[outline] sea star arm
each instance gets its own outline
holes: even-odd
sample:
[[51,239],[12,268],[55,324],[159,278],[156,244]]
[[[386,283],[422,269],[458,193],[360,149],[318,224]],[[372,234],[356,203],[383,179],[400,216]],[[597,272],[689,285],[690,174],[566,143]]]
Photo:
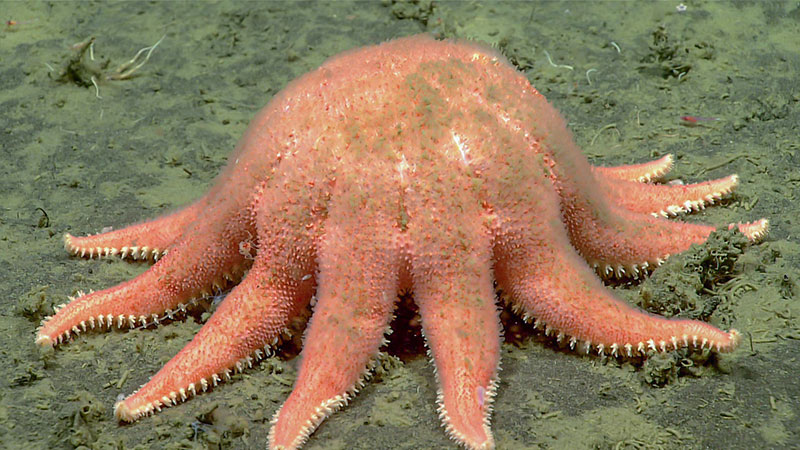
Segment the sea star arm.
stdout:
[[189,224],[195,220],[204,208],[205,197],[188,206],[176,212],[146,222],[99,234],[77,237],[65,233],[64,240],[65,249],[72,255],[91,258],[118,255],[124,259],[129,256],[133,259],[147,259],[152,258],[156,260],[163,256],[168,250],[180,237]]
[[290,319],[298,314],[308,301],[313,281],[286,280],[276,287],[270,270],[257,262],[242,282],[233,289],[197,335],[151,379],[137,391],[115,405],[114,412],[117,419],[129,422],[176,404],[199,392],[204,392],[211,386],[216,386],[221,379],[229,380],[232,370],[240,372],[252,366],[253,362],[265,356],[270,356],[282,333],[286,330]]
[[[637,276],[643,270],[660,265],[667,256],[689,249],[690,244],[704,242],[715,227],[706,225],[682,223],[627,210],[612,203],[605,189],[597,189],[597,183],[605,183],[591,178],[587,179],[566,171],[585,163],[575,160],[574,167],[565,164],[563,173],[558,180],[558,190],[561,202],[561,215],[573,245],[588,263],[597,269],[601,276]],[[752,241],[758,240],[766,234],[767,222],[763,219],[758,222],[734,225]],[[625,182],[640,188],[644,186],[637,183]]]
[[598,179],[605,187],[610,202],[618,206],[633,212],[646,213],[667,217],[702,209],[732,192],[739,182],[738,175],[731,175],[724,178],[686,185],[659,185],[612,179]]
[[[540,133],[531,144],[533,154],[543,153],[543,160],[548,168],[550,178],[560,198],[560,216],[566,226],[571,243],[590,265],[594,266],[603,277],[614,273],[618,276],[636,275],[651,266],[657,266],[669,255],[686,250],[692,243],[702,243],[715,228],[710,226],[673,222],[629,211],[613,204],[594,168],[588,162],[577,147],[560,115],[552,111],[543,99],[537,98],[534,104],[541,107],[542,111],[539,129],[547,129],[548,133]],[[762,219],[757,222],[737,225],[739,229],[751,240],[758,240],[766,234],[767,221]]]
[[[500,358],[500,326],[491,274],[489,231],[483,226],[482,213],[474,198],[462,194],[460,189],[425,194],[428,202],[423,202],[421,196],[411,194],[408,202],[410,221],[408,232],[413,292],[420,311],[424,335],[437,374],[439,414],[448,435],[468,449],[494,449],[494,442],[489,423]],[[424,187],[418,185],[415,194],[421,193]]]
[[[659,266],[670,255],[684,251],[694,244],[702,244],[717,227],[706,225],[685,223],[633,212],[611,206],[601,209],[597,207],[590,212],[585,206],[572,204],[562,210],[572,244],[589,264],[597,269],[601,276],[638,276],[640,272]],[[729,225],[729,228],[736,227],[751,241],[760,240],[767,233],[768,224],[765,218],[755,222]]]
[[645,183],[661,177],[671,170],[674,158],[670,153],[659,159],[644,163],[629,165],[624,165],[611,167],[597,166],[592,167],[593,172],[598,176],[610,179],[624,180]]
[[230,220],[223,222],[222,230],[216,221],[198,221],[164,257],[142,274],[131,280],[114,287],[81,296],[60,307],[56,314],[44,320],[35,340],[41,345],[54,345],[69,337],[72,333],[77,334],[97,325],[111,327],[115,322],[119,328],[125,326],[146,325],[150,320],[157,321],[164,312],[170,317],[174,309],[183,309],[192,299],[209,294],[214,286],[224,286],[226,279],[239,278],[246,259],[238,250],[238,242],[248,239],[248,230],[237,224],[249,220],[249,211],[230,215]]
[[397,294],[400,261],[393,215],[382,209],[392,204],[392,197],[365,188],[360,183],[368,183],[370,178],[359,176],[360,181],[343,174],[337,182],[324,228],[324,235],[318,251],[319,267],[317,301],[305,336],[298,375],[292,393],[274,416],[268,442],[270,449],[295,449],[300,447],[325,418],[348,403],[360,388],[374,365],[390,321]]
[[[308,304],[314,290],[315,244],[318,221],[311,212],[316,210],[319,199],[312,196],[299,197],[298,201],[289,201],[288,196],[295,194],[288,184],[281,189],[260,189],[257,202],[253,209],[260,218],[258,226],[258,245],[255,262],[241,283],[232,290],[194,339],[162,368],[158,373],[139,390],[115,405],[115,415],[119,420],[132,421],[183,400],[218,383],[222,378],[229,379],[232,368],[241,372],[245,366],[249,367],[254,360],[271,354],[292,318],[297,317]],[[297,180],[293,182],[295,189],[303,180]]]
[[[533,209],[523,202],[498,205],[497,236],[495,247],[495,273],[499,287],[510,296],[513,308],[522,314],[525,320],[535,319],[537,327],[543,327],[547,335],[555,334],[558,340],[568,339],[573,349],[580,340],[583,351],[609,352],[612,356],[645,354],[647,350],[665,351],[682,347],[712,348],[718,351],[729,351],[736,347],[740,337],[737,331],[724,332],[706,323],[689,320],[673,320],[649,314],[631,307],[613,296],[596,277],[570,244],[562,223],[537,219],[558,212],[555,202],[542,187],[529,182],[528,188],[518,194],[537,197],[537,206]],[[513,187],[509,187],[511,197],[515,195]]]

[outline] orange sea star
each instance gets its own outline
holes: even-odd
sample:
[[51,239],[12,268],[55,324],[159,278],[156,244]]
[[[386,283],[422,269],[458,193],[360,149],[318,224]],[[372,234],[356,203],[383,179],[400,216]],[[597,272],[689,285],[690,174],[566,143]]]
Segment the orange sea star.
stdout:
[[[300,447],[324,418],[349,402],[372,367],[389,327],[398,292],[409,291],[418,305],[427,344],[436,369],[441,418],[449,436],[469,449],[493,448],[489,419],[498,374],[501,330],[493,282],[505,292],[514,310],[581,350],[619,356],[689,347],[728,351],[736,346],[740,334],[693,320],[671,320],[641,312],[616,299],[595,275],[592,266],[605,275],[636,275],[707,237],[714,227],[675,222],[651,215],[669,215],[700,208],[730,192],[739,180],[734,176],[686,187],[646,184],[671,168],[671,156],[646,164],[613,168],[591,167],[573,141],[560,115],[501,55],[481,45],[416,36],[344,53],[290,84],[255,117],[219,179],[207,195],[179,212],[139,225],[87,237],[64,237],[70,253],[87,257],[115,255],[158,260],[148,271],[126,283],[76,298],[42,323],[36,342],[53,346],[88,328],[145,325],[230,282],[238,282],[194,339],[147,383],[115,406],[116,417],[129,422],[186,399],[274,350],[290,321],[312,307],[297,380],[290,396],[274,416],[268,442],[271,449]],[[765,235],[768,223],[764,219],[737,227],[753,241]]]

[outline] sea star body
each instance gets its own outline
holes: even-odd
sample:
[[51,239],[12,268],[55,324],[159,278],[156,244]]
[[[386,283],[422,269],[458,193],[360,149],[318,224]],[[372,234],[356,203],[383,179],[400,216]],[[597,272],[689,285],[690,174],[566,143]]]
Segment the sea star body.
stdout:
[[[238,282],[194,339],[141,388],[114,406],[119,420],[132,421],[192,396],[272,351],[290,321],[312,306],[295,388],[274,417],[268,445],[271,449],[300,447],[324,418],[350,401],[370,371],[388,330],[398,292],[410,291],[419,308],[425,339],[436,369],[441,419],[449,436],[469,449],[493,448],[489,417],[498,374],[501,330],[493,282],[505,292],[515,311],[581,350],[617,356],[692,347],[728,351],[736,346],[739,335],[698,321],[666,319],[641,312],[616,299],[595,274],[637,275],[672,255],[704,240],[714,228],[653,217],[700,208],[731,191],[738,181],[735,176],[695,185],[667,186],[645,183],[670,169],[672,157],[640,165],[613,168],[591,167],[573,141],[562,118],[504,58],[485,46],[416,36],[344,53],[290,84],[255,117],[219,179],[207,195],[181,211],[146,223],[87,237],[64,236],[68,252],[87,257],[117,255],[158,260],[147,272],[124,284],[78,297],[43,322],[36,340],[41,345],[55,345],[91,327],[147,325],[232,282]],[[738,226],[753,241],[763,236],[768,225],[764,220]]]

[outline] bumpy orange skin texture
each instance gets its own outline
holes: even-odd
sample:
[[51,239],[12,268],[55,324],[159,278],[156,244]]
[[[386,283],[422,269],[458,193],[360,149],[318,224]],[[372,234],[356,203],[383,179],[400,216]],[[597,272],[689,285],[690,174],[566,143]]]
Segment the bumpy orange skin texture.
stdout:
[[[493,284],[496,280],[516,312],[583,351],[633,356],[688,346],[727,352],[735,347],[739,336],[698,321],[664,319],[636,310],[613,297],[594,273],[637,277],[669,256],[705,239],[714,227],[679,223],[650,215],[671,215],[701,208],[731,191],[738,181],[735,177],[678,187],[644,184],[670,170],[672,157],[636,166],[593,169],[574,143],[561,117],[520,73],[490,49],[473,43],[436,41],[421,35],[344,53],[290,84],[256,116],[211,192],[186,209],[150,222],[95,236],[64,238],[68,251],[85,257],[115,255],[158,260],[146,273],[124,284],[76,298],[43,323],[36,342],[52,346],[88,328],[149,324],[230,283],[238,283],[196,337],[144,386],[115,406],[115,415],[128,422],[175,404],[270,354],[290,325],[315,299],[295,389],[273,418],[269,448],[299,448],[326,416],[346,404],[363,384],[384,341],[399,291],[410,291],[417,302],[439,385],[439,412],[448,435],[467,448],[493,448],[489,419],[498,374],[501,332]],[[752,240],[764,235],[768,223],[764,220],[739,226]]]

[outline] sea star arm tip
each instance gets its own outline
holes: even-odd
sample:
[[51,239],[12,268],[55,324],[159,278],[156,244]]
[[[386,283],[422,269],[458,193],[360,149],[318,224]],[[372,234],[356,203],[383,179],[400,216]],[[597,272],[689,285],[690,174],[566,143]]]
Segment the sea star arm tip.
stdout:
[[602,173],[597,173],[597,182],[606,192],[608,199],[612,204],[632,212],[647,214],[651,214],[655,216],[670,217],[701,210],[710,205],[731,194],[739,184],[739,177],[735,174],[723,178],[691,184],[670,185],[642,183],[608,176]]
[[116,230],[111,230],[93,235],[83,236],[74,236],[68,233],[64,234],[64,246],[68,253],[75,256],[92,258],[97,257],[119,256],[124,259],[130,257],[135,260],[139,259],[156,261],[165,255],[169,247],[176,243],[189,224],[198,218],[208,200],[204,197],[193,204],[173,213],[164,215],[155,219]]
[[40,346],[43,347],[53,347],[54,343],[53,339],[49,336],[43,334],[39,331],[35,340],[35,344]]
[[749,240],[754,243],[762,241],[766,237],[769,232],[769,221],[765,218],[764,218],[748,223],[735,223],[729,225],[729,229],[737,228]]
[[672,154],[668,154],[656,160],[644,163],[618,166],[613,167],[599,166],[592,167],[593,171],[597,174],[603,177],[623,180],[634,181],[640,183],[647,183],[660,178],[670,171],[673,168],[674,158]]

